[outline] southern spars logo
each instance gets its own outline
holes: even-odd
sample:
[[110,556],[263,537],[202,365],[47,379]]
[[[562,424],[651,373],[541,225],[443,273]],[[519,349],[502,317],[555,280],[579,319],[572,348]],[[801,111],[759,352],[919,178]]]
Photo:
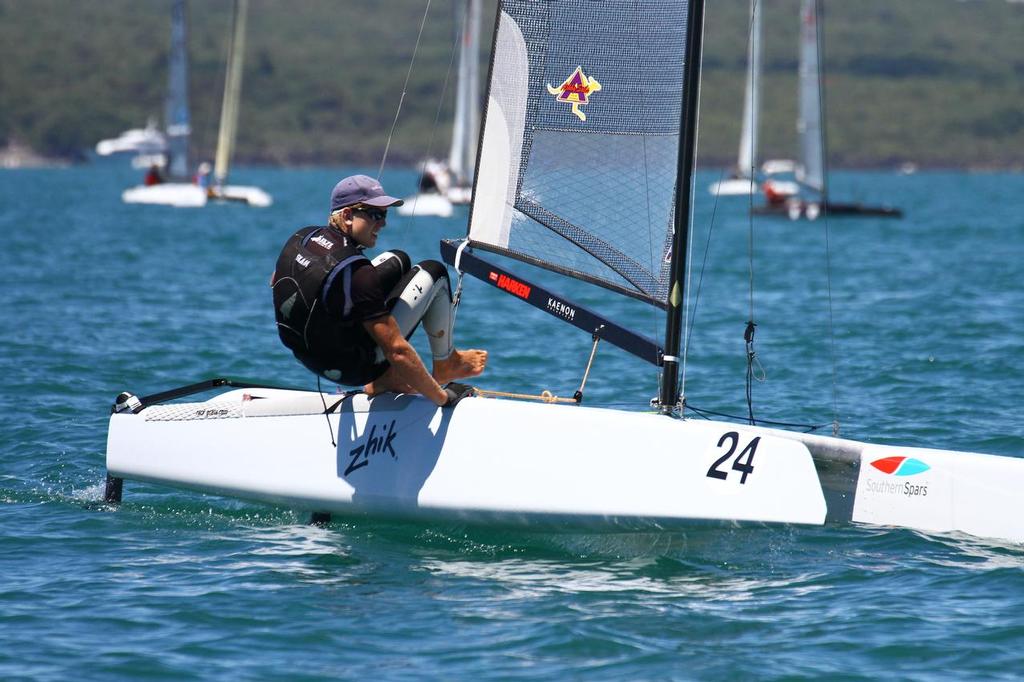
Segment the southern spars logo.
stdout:
[[929,470],[931,467],[923,461],[917,459],[901,456],[894,456],[876,460],[871,462],[871,466],[887,474],[895,476],[911,476],[923,473]]
[[867,489],[871,492],[884,494],[901,495],[912,497],[924,497],[928,495],[927,479],[917,479],[900,481],[895,479],[914,477],[921,475],[930,470],[931,466],[924,462],[914,458],[902,456],[893,456],[870,461],[870,466],[884,474],[888,477],[880,480],[867,479]]
[[601,84],[595,79],[584,74],[581,67],[577,67],[571,75],[556,88],[547,83],[548,93],[555,96],[557,101],[571,104],[571,111],[582,121],[586,121],[586,116],[580,107],[589,103],[592,94],[601,90]]

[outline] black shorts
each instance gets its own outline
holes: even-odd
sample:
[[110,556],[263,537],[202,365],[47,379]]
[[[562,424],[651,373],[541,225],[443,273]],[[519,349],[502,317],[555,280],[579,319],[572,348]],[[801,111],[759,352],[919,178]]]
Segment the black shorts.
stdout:
[[[390,366],[388,362],[379,358],[378,346],[360,324],[355,324],[343,342],[335,344],[328,359],[295,353],[298,360],[311,371],[335,383],[351,386],[360,386],[375,380],[384,374]],[[410,268],[408,256],[401,251],[392,251],[398,256],[375,267],[382,289],[388,292],[384,306],[391,311],[416,270]]]

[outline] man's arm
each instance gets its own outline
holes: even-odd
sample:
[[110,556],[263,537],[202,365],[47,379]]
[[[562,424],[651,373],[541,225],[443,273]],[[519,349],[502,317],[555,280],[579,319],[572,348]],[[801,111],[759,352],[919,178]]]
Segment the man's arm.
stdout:
[[393,316],[386,315],[362,322],[367,332],[382,350],[398,380],[410,386],[439,406],[446,404],[449,396],[427,370],[413,347],[402,334]]

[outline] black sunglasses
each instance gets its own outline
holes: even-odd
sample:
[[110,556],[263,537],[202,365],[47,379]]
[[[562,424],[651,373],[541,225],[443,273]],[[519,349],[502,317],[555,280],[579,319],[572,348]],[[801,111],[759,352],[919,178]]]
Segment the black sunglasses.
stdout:
[[388,210],[374,207],[356,207],[352,209],[364,214],[373,221],[380,221],[385,219],[387,215],[387,211]]

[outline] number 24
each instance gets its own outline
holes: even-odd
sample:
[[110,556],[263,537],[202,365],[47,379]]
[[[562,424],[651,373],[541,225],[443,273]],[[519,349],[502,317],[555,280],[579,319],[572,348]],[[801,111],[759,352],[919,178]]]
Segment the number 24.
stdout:
[[[733,455],[739,444],[739,434],[735,432],[726,432],[718,442],[717,447],[722,448],[727,440],[731,442],[726,453],[712,464],[707,473],[707,477],[723,480],[727,480],[728,472],[717,469]],[[733,462],[731,469],[742,473],[740,484],[745,484],[748,475],[752,474],[754,469],[752,462],[760,438],[759,436],[752,439],[748,445],[738,454]]]

